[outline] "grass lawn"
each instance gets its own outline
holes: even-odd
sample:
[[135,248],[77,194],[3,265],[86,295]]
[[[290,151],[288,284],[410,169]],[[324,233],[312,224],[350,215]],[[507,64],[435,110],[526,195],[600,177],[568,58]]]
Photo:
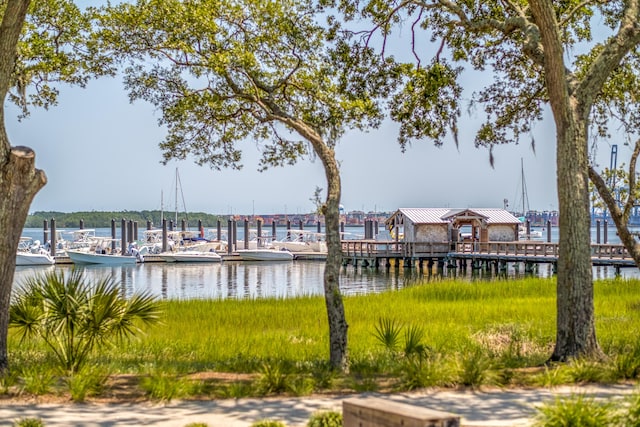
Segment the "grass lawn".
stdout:
[[338,374],[328,369],[328,331],[323,297],[310,297],[290,299],[162,301],[163,319],[161,325],[146,329],[144,336],[106,348],[92,355],[88,368],[70,377],[62,376],[42,344],[37,342],[20,342],[12,334],[9,341],[11,374],[3,379],[0,390],[7,394],[62,394],[78,401],[90,396],[109,398],[240,397],[285,393],[299,395],[321,392],[409,390],[422,387],[545,386],[576,382],[616,382],[636,379],[640,373],[640,281],[623,279],[597,281],[595,285],[596,329],[600,344],[609,358],[605,361],[577,360],[566,364],[544,365],[552,351],[555,338],[555,279],[528,278],[520,280],[480,281],[433,281],[401,290],[344,298],[349,330],[350,373]]

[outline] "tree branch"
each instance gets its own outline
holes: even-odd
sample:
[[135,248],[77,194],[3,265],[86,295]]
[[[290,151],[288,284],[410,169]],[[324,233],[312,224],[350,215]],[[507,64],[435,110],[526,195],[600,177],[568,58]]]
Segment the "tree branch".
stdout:
[[[638,21],[640,17],[640,7],[639,0],[629,0],[626,5],[621,23],[617,34],[609,39],[600,53],[588,69],[578,88],[577,93],[578,99],[584,103],[585,107],[590,107],[595,97],[600,91],[613,70],[618,67],[624,56],[630,52],[640,41],[640,25]],[[591,108],[585,108],[586,112]]]
[[558,26],[555,16],[554,6],[550,0],[531,0],[530,4],[534,18],[539,28],[546,28],[550,31],[539,32],[544,48],[544,58],[545,78],[549,97],[557,126],[560,126],[569,119],[562,114],[567,108],[558,108],[559,104],[568,102],[569,89],[566,76],[566,69],[564,63],[562,42],[559,37]]
[[628,179],[629,191],[624,209],[623,216],[624,224],[628,223],[631,212],[637,201],[636,178],[636,166],[638,158],[640,154],[640,139],[636,141],[634,149],[631,156],[627,174],[628,174]]

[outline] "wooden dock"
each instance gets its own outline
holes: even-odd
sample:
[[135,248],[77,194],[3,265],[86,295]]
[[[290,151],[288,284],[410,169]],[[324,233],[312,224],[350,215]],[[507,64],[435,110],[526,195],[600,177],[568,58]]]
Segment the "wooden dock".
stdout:
[[[498,268],[504,268],[506,263],[545,264],[557,265],[559,244],[534,240],[502,242],[416,243],[407,242],[364,240],[348,240],[342,242],[344,264],[365,266],[399,265],[401,261],[405,267],[410,268],[416,265],[421,268],[423,263],[445,265],[449,268],[466,268],[470,261],[472,268],[479,268],[479,264],[492,265]],[[614,267],[617,271],[622,268],[636,267],[636,263],[622,244],[591,244],[591,257],[592,265]]]
[[[422,268],[425,263],[429,269],[434,266],[465,269],[469,267],[477,269],[481,268],[498,270],[505,269],[508,263],[525,263],[525,272],[538,264],[553,264],[554,270],[558,260],[558,244],[532,240],[506,242],[416,243],[397,241],[360,240],[342,240],[343,264],[364,267],[379,267],[402,266],[406,268]],[[591,244],[591,260],[593,266],[614,267],[618,273],[621,268],[636,268],[636,264],[622,244]],[[294,259],[324,261],[327,254],[308,252],[294,253]],[[224,261],[240,261],[240,257],[235,253],[220,253]],[[161,258],[153,255],[145,255],[145,263],[164,262]],[[61,265],[72,264],[68,257],[56,256],[56,263]]]

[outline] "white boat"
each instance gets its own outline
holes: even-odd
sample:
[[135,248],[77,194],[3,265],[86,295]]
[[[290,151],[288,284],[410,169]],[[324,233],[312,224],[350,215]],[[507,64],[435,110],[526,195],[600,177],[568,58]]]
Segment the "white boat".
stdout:
[[73,263],[82,265],[87,264],[116,265],[123,265],[136,264],[138,261],[135,256],[112,254],[103,254],[92,252],[87,252],[80,250],[67,250],[67,254]]
[[272,242],[273,247],[280,250],[284,249],[294,253],[299,252],[327,253],[327,248],[325,234],[303,230],[290,230],[288,233],[289,236],[281,240]]
[[[100,237],[95,237],[92,242],[90,248],[68,249],[66,253],[74,264],[91,264],[114,265],[126,265],[144,261],[143,253],[147,251],[146,247],[139,251],[135,244],[131,244],[128,251],[123,254],[118,247],[119,239],[104,238]],[[115,242],[116,250],[111,248]]]
[[29,237],[21,237],[19,243],[16,255],[16,266],[50,265],[55,264],[55,260],[45,248],[41,246],[40,242]]
[[164,252],[156,255],[167,262],[221,262],[222,258],[219,254],[213,251],[185,250],[184,251],[168,252]]
[[274,249],[265,248],[261,249],[245,249],[236,251],[242,260],[251,261],[289,261],[293,260],[294,256],[292,253],[286,250],[280,250]]

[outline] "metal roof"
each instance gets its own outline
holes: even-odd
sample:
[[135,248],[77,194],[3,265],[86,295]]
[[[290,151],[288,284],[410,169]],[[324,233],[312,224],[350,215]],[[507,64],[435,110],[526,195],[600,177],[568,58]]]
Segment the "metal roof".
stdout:
[[464,212],[474,213],[485,218],[488,224],[520,224],[519,219],[506,210],[498,208],[469,208],[465,209],[437,208],[399,208],[387,221],[387,223],[393,223],[393,219],[396,215],[401,214],[410,221],[415,224],[434,224],[447,223],[456,216]]

